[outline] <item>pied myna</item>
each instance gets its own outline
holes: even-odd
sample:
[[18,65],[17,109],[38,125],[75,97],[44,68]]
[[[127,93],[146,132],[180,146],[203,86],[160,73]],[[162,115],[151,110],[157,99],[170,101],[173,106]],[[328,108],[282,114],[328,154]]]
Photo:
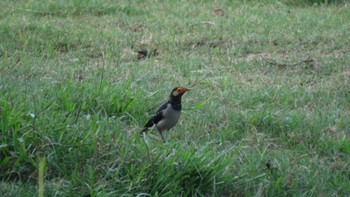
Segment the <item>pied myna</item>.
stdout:
[[148,130],[154,125],[155,125],[161,136],[163,141],[165,142],[164,135],[163,137],[163,132],[172,128],[176,125],[180,117],[182,107],[181,104],[181,99],[184,93],[188,91],[189,89],[181,87],[175,87],[171,92],[169,101],[168,101],[161,106],[157,111],[150,119],[144,127],[142,131],[142,133],[147,131]]

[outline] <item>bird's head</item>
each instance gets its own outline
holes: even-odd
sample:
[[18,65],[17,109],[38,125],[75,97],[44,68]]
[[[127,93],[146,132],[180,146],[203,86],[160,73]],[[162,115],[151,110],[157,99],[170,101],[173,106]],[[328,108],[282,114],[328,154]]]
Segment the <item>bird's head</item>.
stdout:
[[180,96],[181,97],[185,92],[189,91],[189,89],[182,87],[175,87],[172,91],[170,96],[172,97],[176,97]]

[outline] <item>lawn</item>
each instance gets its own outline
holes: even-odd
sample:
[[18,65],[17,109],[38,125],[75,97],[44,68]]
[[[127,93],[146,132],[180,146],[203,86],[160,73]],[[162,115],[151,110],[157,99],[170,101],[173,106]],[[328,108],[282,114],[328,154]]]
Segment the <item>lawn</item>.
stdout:
[[[321,4],[303,3],[291,0],[237,1],[171,1],[59,0],[47,1],[1,0],[0,5],[0,186],[3,196],[346,196],[350,194],[350,3]],[[178,125],[164,135],[167,143],[163,143],[158,133],[154,130],[140,136],[143,126],[176,86],[192,88],[183,97],[183,111]]]

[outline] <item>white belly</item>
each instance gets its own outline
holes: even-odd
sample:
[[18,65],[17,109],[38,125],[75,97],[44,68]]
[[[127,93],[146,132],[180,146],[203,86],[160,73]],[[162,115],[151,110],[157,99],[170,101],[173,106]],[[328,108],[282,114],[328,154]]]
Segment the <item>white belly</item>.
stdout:
[[170,105],[169,103],[167,107],[163,112],[163,120],[159,121],[157,125],[157,129],[160,131],[168,130],[175,126],[178,121],[180,117],[181,111],[177,111],[173,109]]

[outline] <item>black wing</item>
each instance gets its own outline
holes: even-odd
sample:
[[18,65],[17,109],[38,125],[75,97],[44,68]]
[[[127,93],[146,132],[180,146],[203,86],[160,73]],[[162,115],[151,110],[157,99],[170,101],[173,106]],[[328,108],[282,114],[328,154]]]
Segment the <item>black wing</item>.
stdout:
[[155,124],[156,124],[163,119],[163,116],[162,111],[166,109],[168,104],[168,102],[166,103],[164,103],[150,119],[146,124],[143,129],[142,132],[144,132],[148,130],[150,128]]

